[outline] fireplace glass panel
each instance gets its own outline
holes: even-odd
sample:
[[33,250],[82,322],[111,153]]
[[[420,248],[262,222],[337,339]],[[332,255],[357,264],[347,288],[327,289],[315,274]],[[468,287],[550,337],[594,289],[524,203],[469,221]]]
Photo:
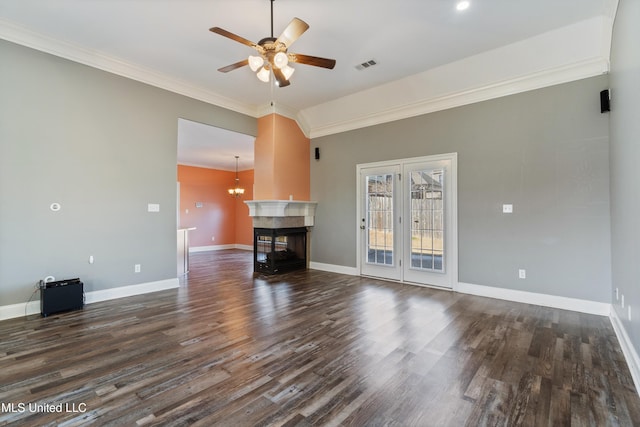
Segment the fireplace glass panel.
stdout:
[[305,227],[300,227],[296,228],[284,228],[276,229],[254,228],[254,271],[271,274],[305,268],[307,263],[306,258],[306,243],[307,231]]

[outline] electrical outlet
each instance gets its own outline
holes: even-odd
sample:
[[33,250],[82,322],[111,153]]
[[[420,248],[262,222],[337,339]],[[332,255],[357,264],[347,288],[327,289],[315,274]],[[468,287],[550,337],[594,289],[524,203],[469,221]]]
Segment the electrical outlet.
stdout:
[[89,264],[93,264],[94,262],[94,256],[92,255],[90,255],[88,259]]
[[524,269],[519,269],[518,272],[519,278],[522,279],[526,279],[526,270]]
[[136,273],[140,273],[141,271],[141,265],[139,264],[135,264],[134,267],[134,272]]
[[511,204],[503,204],[503,213],[513,213],[513,205]]

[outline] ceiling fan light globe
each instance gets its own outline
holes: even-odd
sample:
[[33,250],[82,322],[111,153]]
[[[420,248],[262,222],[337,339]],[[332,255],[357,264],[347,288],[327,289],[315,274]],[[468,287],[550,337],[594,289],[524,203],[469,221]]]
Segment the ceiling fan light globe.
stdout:
[[275,68],[281,69],[287,66],[288,62],[288,57],[286,53],[282,52],[278,52],[273,58]]
[[255,72],[264,64],[264,59],[260,56],[249,56],[248,61],[249,61],[249,65],[252,71]]
[[270,73],[268,69],[264,67],[262,67],[262,69],[255,75],[259,78],[258,79],[266,83],[268,83],[270,79]]
[[293,74],[295,70],[295,69],[290,66],[286,65],[281,69],[281,70],[286,80],[289,80],[290,78]]

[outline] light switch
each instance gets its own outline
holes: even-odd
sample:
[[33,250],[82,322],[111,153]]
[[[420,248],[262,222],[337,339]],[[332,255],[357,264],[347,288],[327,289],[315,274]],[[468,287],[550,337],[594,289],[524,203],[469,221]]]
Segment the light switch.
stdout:
[[503,213],[513,213],[513,205],[511,204],[503,204]]
[[160,211],[160,207],[159,204],[151,203],[149,203],[148,206],[148,212],[158,212]]

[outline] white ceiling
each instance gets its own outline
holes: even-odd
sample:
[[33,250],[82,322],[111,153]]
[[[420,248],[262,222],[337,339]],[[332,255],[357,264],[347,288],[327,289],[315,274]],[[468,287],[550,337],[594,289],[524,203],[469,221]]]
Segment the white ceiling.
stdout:
[[[260,82],[247,66],[225,74],[215,70],[243,59],[254,52],[251,48],[209,31],[211,27],[218,26],[252,41],[257,41],[270,35],[270,0],[0,0],[0,37],[78,60],[89,57],[94,67],[107,62],[115,72],[125,67],[141,81],[168,82],[165,86],[192,88],[186,92],[207,94],[209,101],[242,112],[258,112],[272,101],[293,114],[393,82],[544,33],[596,17],[612,17],[618,0],[472,0],[469,8],[461,13],[456,10],[456,0],[275,0],[274,5],[274,32],[276,37],[294,16],[306,21],[311,27],[292,45],[291,52],[337,59],[337,66],[332,70],[296,64],[290,87],[280,88]],[[378,65],[359,72],[354,66],[374,58]],[[534,55],[544,55],[548,52],[529,52]]]
[[255,137],[231,131],[184,119],[178,119],[178,163],[185,165],[231,171],[235,170],[236,165],[235,156],[239,156],[238,167],[240,171],[254,168],[254,147]]

